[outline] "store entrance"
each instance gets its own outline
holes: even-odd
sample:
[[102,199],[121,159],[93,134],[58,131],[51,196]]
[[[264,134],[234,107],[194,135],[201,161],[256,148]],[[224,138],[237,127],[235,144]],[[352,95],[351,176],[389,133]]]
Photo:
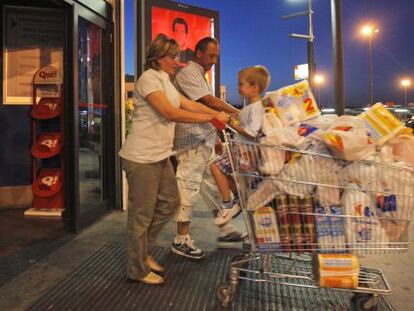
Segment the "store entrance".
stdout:
[[111,25],[97,15],[81,7],[76,5],[74,27],[77,34],[75,61],[74,79],[75,83],[74,102],[75,102],[74,117],[76,121],[74,159],[76,159],[75,168],[75,189],[78,201],[75,216],[72,222],[72,230],[76,231],[94,221],[112,207],[114,195],[114,176],[113,153],[110,148],[114,146],[114,134],[112,128],[113,94],[112,90],[113,72],[111,58],[112,32]]
[[[64,123],[65,114],[63,111],[67,105],[66,91],[60,92],[62,88],[47,84],[35,95],[34,76],[42,68],[56,68],[56,76],[66,77],[69,69],[67,60],[69,56],[65,35],[69,30],[67,19],[71,12],[71,6],[55,1],[24,1],[8,0],[1,2],[0,11],[2,18],[0,25],[2,36],[1,48],[2,54],[1,68],[3,75],[0,109],[0,140],[2,144],[0,155],[0,285],[13,277],[57,248],[70,238],[62,222],[61,214],[64,207],[62,197],[63,187],[55,187],[57,180],[48,175],[38,178],[48,170],[62,169],[62,152],[50,148],[47,141],[40,139],[42,135],[46,136],[53,132],[59,133],[62,142],[65,138],[59,126]],[[47,107],[55,106],[50,102],[57,92],[61,94],[58,113],[44,114],[48,109],[42,110],[40,114],[35,114],[33,108],[43,100]],[[35,153],[37,143],[51,153],[39,155]],[[53,186],[57,193],[43,193],[41,197],[34,189],[51,190]],[[48,71],[42,71],[42,76],[46,78]],[[62,186],[62,178],[58,182]]]
[[[87,5],[82,1],[50,0],[27,1],[21,0],[2,0],[0,6],[2,39],[0,43],[2,58],[0,65],[3,75],[0,97],[0,140],[2,144],[0,157],[0,286],[5,282],[74,237],[70,232],[74,233],[96,220],[107,211],[114,208],[115,192],[115,153],[114,80],[114,63],[112,37],[113,29],[113,12],[111,4],[104,1],[90,1]],[[56,87],[44,84],[37,93],[33,92],[34,74],[44,67],[54,67],[62,78],[59,115],[40,116],[32,113],[32,108],[55,91]],[[43,149],[51,152],[46,155],[31,152],[40,140],[40,134],[57,133],[61,135],[59,152],[55,153],[47,140],[39,144]],[[41,175],[42,169],[59,169],[59,200],[53,200],[54,195],[46,196],[43,190],[52,188],[56,179]],[[43,73],[44,78],[54,75]],[[34,213],[27,212],[34,209]]]

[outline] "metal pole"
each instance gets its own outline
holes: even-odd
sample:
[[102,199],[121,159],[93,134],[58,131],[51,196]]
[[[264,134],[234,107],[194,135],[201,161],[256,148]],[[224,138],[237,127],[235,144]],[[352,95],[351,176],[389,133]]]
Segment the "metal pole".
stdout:
[[321,86],[319,85],[317,89],[318,93],[318,105],[320,110],[322,110],[322,106],[321,102],[320,98],[321,100]]
[[344,90],[343,67],[343,51],[342,28],[342,0],[331,0],[331,16],[332,30],[333,52],[334,67],[335,101],[335,108],[338,115],[344,115]]
[[314,46],[313,41],[308,41],[307,44],[308,59],[308,63],[309,83],[311,88],[314,89],[314,74],[315,70],[314,65]]
[[372,47],[372,38],[371,34],[368,38],[368,56],[369,60],[368,62],[369,84],[368,88],[369,102],[369,106],[372,106],[373,104],[373,70]]
[[405,103],[405,107],[407,107],[407,86],[404,86],[404,95]]
[[313,23],[313,17],[312,4],[312,0],[308,1],[309,22],[309,39],[307,45],[308,59],[308,63],[309,83],[311,88],[314,89],[314,74],[315,70],[314,55],[314,44]]

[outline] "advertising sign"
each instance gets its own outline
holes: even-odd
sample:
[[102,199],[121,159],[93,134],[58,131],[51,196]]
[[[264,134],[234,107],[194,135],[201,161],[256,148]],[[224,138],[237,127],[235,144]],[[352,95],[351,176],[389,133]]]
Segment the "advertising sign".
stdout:
[[[137,0],[137,17],[136,21],[137,47],[137,61],[136,74],[138,78],[144,70],[145,59],[147,50],[152,41],[158,34],[162,33],[171,38],[175,39],[180,47],[180,56],[179,63],[180,67],[184,67],[194,56],[194,51],[196,43],[201,39],[208,36],[220,40],[219,21],[219,12],[205,8],[202,8],[175,1],[165,0]],[[210,84],[216,96],[220,96],[220,61],[206,74],[206,78]]]
[[175,39],[180,46],[180,64],[184,65],[193,58],[194,50],[196,43],[201,39],[208,36],[214,36],[212,29],[212,23],[211,18],[195,14],[157,7],[152,7],[152,39],[154,39],[158,33],[162,33],[171,38]]
[[294,78],[297,82],[297,80],[301,80],[308,79],[309,75],[308,64],[299,64],[294,67]]

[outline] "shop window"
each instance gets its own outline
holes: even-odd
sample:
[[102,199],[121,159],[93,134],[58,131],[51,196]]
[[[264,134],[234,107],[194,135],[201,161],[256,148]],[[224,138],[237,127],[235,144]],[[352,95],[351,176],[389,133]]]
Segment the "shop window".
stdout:
[[[64,14],[60,10],[44,8],[5,6],[3,18],[3,49],[2,53],[3,59],[3,96],[2,100],[3,104],[22,105],[28,105],[32,104],[32,90],[33,75],[39,68],[47,66],[53,66],[59,69],[62,74],[63,64],[64,26]],[[45,90],[45,92],[53,92],[54,90]]]

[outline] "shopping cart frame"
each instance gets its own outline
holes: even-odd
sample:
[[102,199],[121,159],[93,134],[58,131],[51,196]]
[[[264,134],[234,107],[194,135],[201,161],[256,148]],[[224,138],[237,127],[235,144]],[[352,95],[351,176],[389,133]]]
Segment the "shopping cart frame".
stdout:
[[[241,189],[240,178],[232,150],[230,137],[237,133],[230,127],[226,125],[227,132],[223,130],[223,135],[225,142],[226,150],[229,156],[234,179],[240,200],[240,204],[245,225],[247,229],[250,242],[250,249],[246,250],[233,258],[230,264],[227,282],[219,285],[216,291],[217,296],[224,307],[228,307],[234,297],[240,280],[251,281],[258,283],[268,283],[312,289],[321,289],[312,275],[312,267],[309,268],[310,259],[292,252],[287,255],[283,253],[275,254],[270,251],[261,250],[257,248],[253,226],[250,220],[251,216],[246,205],[246,199]],[[390,295],[392,292],[390,284],[381,269],[376,268],[360,267],[359,286],[355,288],[329,288],[333,290],[346,292],[354,294],[351,304],[355,310],[375,310],[382,296]],[[291,269],[281,272],[272,272],[270,261],[281,259],[288,259],[290,262],[290,267],[296,266],[303,263],[308,264],[303,275],[289,273]],[[261,269],[249,269],[249,265],[256,262],[261,264]],[[278,148],[283,149],[291,152],[296,150],[289,148]],[[392,310],[392,308],[384,296],[386,302]],[[255,141],[250,144],[257,144]]]

